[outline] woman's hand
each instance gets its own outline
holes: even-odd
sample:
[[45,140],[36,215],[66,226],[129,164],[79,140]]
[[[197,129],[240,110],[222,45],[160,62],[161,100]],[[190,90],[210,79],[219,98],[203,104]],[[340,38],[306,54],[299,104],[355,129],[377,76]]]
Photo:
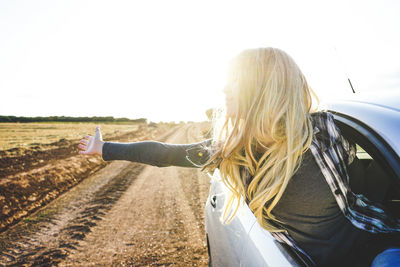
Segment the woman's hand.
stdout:
[[102,155],[102,150],[104,142],[102,139],[102,135],[100,130],[100,126],[97,126],[95,130],[95,135],[93,136],[87,135],[82,139],[80,140],[80,144],[78,145],[78,149],[80,149],[79,154],[93,154]]

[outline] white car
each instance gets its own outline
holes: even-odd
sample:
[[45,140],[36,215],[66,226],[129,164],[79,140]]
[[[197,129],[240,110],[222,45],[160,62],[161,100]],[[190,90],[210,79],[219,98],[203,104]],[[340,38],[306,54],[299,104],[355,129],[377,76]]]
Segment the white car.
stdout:
[[[361,193],[367,187],[372,193],[369,197],[381,202],[393,211],[398,217],[400,213],[400,92],[393,91],[380,95],[366,95],[362,97],[356,94],[354,98],[348,100],[331,102],[326,104],[327,110],[334,114],[335,120],[343,135],[357,144],[357,163],[355,168],[349,171],[351,188],[354,192]],[[230,224],[224,225],[221,220],[227,189],[221,181],[217,171],[211,181],[210,192],[206,205],[205,225],[209,255],[209,266],[308,266],[309,263],[288,246],[278,242],[265,230],[258,224],[255,217],[246,204],[242,204],[235,217]]]

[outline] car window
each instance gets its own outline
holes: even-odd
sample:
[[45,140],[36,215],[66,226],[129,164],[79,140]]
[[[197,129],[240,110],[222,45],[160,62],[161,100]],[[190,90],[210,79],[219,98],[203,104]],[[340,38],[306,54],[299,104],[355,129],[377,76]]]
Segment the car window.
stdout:
[[372,158],[360,145],[356,144],[356,155],[358,159],[361,159],[372,160]]
[[350,180],[350,185],[354,193],[366,195],[365,196],[369,199],[380,203],[384,203],[388,192],[392,182],[392,179],[389,172],[383,168],[381,163],[377,160],[372,157],[364,148],[357,144],[356,146],[357,150],[356,157],[350,165],[348,169]]
[[349,179],[349,183],[352,191],[357,194],[362,194],[371,200],[383,204],[393,216],[400,218],[400,180],[395,171],[396,166],[393,166],[393,162],[399,163],[397,159],[393,160],[390,148],[384,141],[377,136],[377,134],[363,125],[356,122],[349,123],[345,120],[338,120],[337,123],[344,137],[351,142],[356,144],[356,156],[352,163],[348,166]]

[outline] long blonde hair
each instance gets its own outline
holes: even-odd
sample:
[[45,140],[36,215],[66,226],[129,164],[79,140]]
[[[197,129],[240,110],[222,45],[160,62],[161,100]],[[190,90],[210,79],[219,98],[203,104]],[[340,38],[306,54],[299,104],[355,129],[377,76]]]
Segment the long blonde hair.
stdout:
[[[271,212],[280,199],[291,178],[298,168],[301,162],[303,153],[309,148],[312,138],[312,127],[310,117],[312,106],[312,96],[317,97],[307,83],[303,74],[292,58],[282,50],[275,48],[260,48],[245,50],[232,60],[228,74],[228,84],[235,84],[237,104],[236,112],[234,117],[225,117],[221,129],[215,133],[214,140],[220,144],[203,169],[213,170],[219,168],[222,180],[232,193],[226,203],[223,217],[226,222],[230,222],[237,211],[240,202],[244,196],[261,226],[269,231],[282,231],[275,222],[279,222]],[[232,213],[235,201],[236,206]]]

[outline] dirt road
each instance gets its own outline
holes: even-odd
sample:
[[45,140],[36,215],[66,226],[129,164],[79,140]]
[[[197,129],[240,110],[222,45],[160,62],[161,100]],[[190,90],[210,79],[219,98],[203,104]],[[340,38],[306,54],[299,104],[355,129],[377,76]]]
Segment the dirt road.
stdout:
[[[160,168],[126,161],[114,161],[96,174],[88,178],[35,214],[30,220],[16,225],[0,235],[0,266],[55,266],[206,266],[208,262],[206,242],[204,231],[204,210],[209,188],[209,177],[197,169],[173,167]],[[165,142],[174,143],[188,143],[203,140],[203,133],[208,126],[207,124],[194,123],[183,126],[165,135]]]

